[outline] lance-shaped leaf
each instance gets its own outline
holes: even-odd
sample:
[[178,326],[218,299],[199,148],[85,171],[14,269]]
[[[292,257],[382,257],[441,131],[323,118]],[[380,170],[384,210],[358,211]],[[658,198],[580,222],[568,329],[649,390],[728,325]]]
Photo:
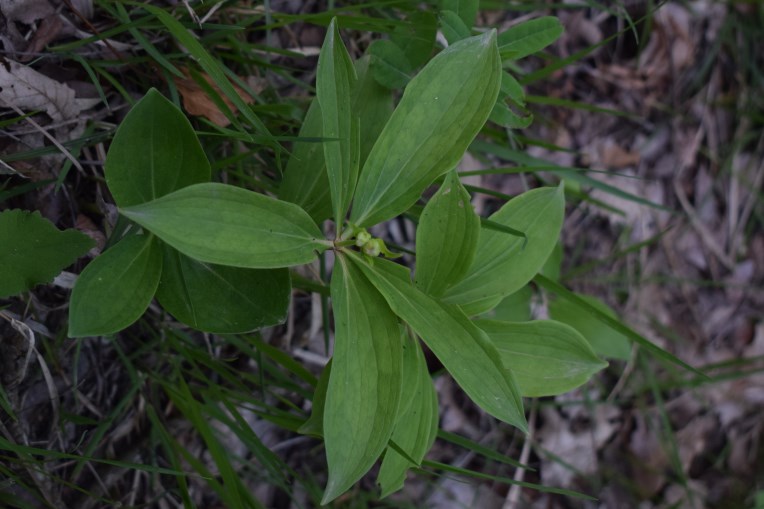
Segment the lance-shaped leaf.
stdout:
[[432,11],[426,10],[411,13],[405,23],[396,26],[390,36],[390,40],[398,46],[403,52],[412,66],[417,67],[421,66],[428,60],[432,53],[437,33],[437,19],[435,15]]
[[408,277],[405,268],[384,259],[375,259],[371,266],[358,255],[350,254],[349,256],[383,295],[394,312],[410,326],[424,341],[471,399],[488,413],[525,431],[527,427],[521,397],[511,373],[501,363],[498,352],[485,333],[473,324],[458,307],[445,304],[430,297],[414,287]]
[[496,41],[496,34],[493,30],[482,35],[465,39],[450,46],[431,60],[406,88],[400,102],[379,137],[361,171],[350,221],[358,226],[370,226],[391,218],[408,209],[434,180],[455,166],[490,114],[498,94],[500,82],[500,63]]
[[322,143],[317,140],[323,136],[321,107],[315,98],[311,103],[306,114],[298,136],[306,141],[298,140],[294,143],[291,156],[288,160],[283,179],[279,189],[279,197],[283,200],[294,203],[302,207],[312,218],[318,224],[331,216],[332,210],[331,199]]
[[312,402],[311,415],[298,430],[299,433],[316,436],[317,437],[323,437],[323,423],[327,393],[331,371],[331,358],[324,368],[315,387]]
[[410,81],[414,70],[406,55],[401,48],[392,41],[384,39],[374,41],[367,49],[371,59],[370,65],[373,76],[377,83],[384,87],[391,89],[402,88]]
[[499,98],[501,99],[506,97],[521,106],[525,106],[525,98],[526,100],[525,92],[520,83],[507,71],[502,71],[501,84]]
[[178,320],[199,330],[216,333],[243,333],[263,327],[282,323],[285,319],[290,299],[291,287],[288,269],[252,269],[226,266],[200,262],[180,253],[175,249],[165,245],[162,274],[156,296],[162,306]]
[[353,101],[353,112],[358,115],[360,122],[360,165],[364,164],[372,148],[393,111],[393,97],[391,91],[378,84],[372,75],[371,64],[371,57],[367,55],[357,60],[354,65],[358,79],[355,89],[355,93]]
[[404,336],[402,352],[402,362],[401,401],[398,410],[398,414],[397,423],[402,414],[406,412],[412,403],[411,395],[418,382],[419,375],[418,370],[418,356],[422,354],[418,339],[411,332],[404,329],[403,336]]
[[0,213],[0,298],[17,294],[32,288],[38,284],[49,282],[66,267],[93,247],[94,243],[89,237],[75,230],[60,231],[49,221],[43,218],[39,212],[30,212],[19,210],[8,210]]
[[[568,300],[558,298],[549,301],[549,313],[551,318],[565,323],[576,329],[599,355],[610,358],[628,360],[631,355],[631,344],[627,337],[594,317],[575,303]],[[618,319],[616,312],[606,304],[593,296],[577,295],[580,299],[612,318]]]
[[531,300],[533,297],[533,292],[530,286],[526,285],[519,290],[508,296],[503,298],[486,313],[480,316],[481,319],[490,319],[513,322],[519,322],[530,321],[532,317],[531,310]]
[[296,204],[281,201],[247,190],[224,184],[207,183],[190,186],[150,202],[121,210],[122,214],[154,233],[161,239],[182,253],[202,262],[250,268],[277,268],[309,263],[322,251],[331,246],[330,242],[319,238],[323,235],[308,214]]
[[451,44],[466,38],[470,36],[470,29],[458,14],[449,10],[445,10],[440,12],[440,23],[443,34],[447,41]]
[[95,336],[114,333],[132,324],[145,312],[157,288],[162,268],[162,257],[160,245],[152,235],[129,235],[91,262],[80,275],[72,292],[69,314],[69,337]]
[[475,23],[479,6],[479,0],[440,0],[440,9],[455,12],[467,27],[472,27]]
[[528,397],[537,397],[558,395],[571,390],[585,383],[595,373],[607,366],[595,353],[584,338],[573,328],[562,323],[549,320],[514,323],[490,320],[480,320],[475,323],[485,331],[496,346],[506,367],[512,371],[523,396]]
[[548,16],[527,21],[512,27],[498,35],[499,49],[503,60],[515,60],[523,58],[541,50],[556,40],[565,31],[558,18],[552,16]]
[[110,146],[104,169],[105,177],[110,191],[118,206],[126,207],[150,201],[189,185],[210,181],[210,166],[206,156],[190,123],[180,110],[155,89],[151,89],[131,110],[120,125]]
[[402,355],[402,336],[398,319],[376,289],[356,267],[340,256],[332,274],[331,290],[335,321],[335,341],[331,372],[325,402],[323,429],[329,473],[329,477],[322,504],[326,504],[347,490],[369,470],[385,448],[393,430],[400,398]]
[[[392,447],[387,448],[377,479],[383,498],[403,487],[407,469],[419,465],[436,438],[438,426],[438,405],[437,396],[420,346],[412,341],[404,354],[413,357],[413,383],[405,386],[403,398],[391,440],[411,458],[418,462],[414,465],[409,459],[399,453]],[[404,407],[403,405],[405,401],[410,402]]]
[[440,297],[448,286],[456,283],[464,276],[471,264],[474,257],[480,230],[480,220],[474,211],[470,201],[470,195],[462,185],[456,172],[452,171],[446,177],[439,190],[426,205],[420,218],[416,234],[416,268],[415,283],[422,291],[436,297]]
[[338,225],[342,225],[351,200],[358,176],[359,154],[358,122],[352,111],[352,94],[356,79],[355,70],[339,33],[336,18],[332,18],[319,56],[317,74],[317,98],[321,107],[323,136],[331,139],[324,142],[323,146],[335,220]]
[[[551,253],[559,237],[564,214],[564,198],[563,188],[542,188],[529,191],[511,200],[489,218],[492,221],[526,233],[527,239],[490,229],[483,228],[480,233],[476,255],[466,277],[446,291],[444,301],[465,306],[480,301],[495,305],[501,300],[491,301],[491,297],[498,298],[512,294],[530,281],[541,268]],[[470,313],[486,312],[490,307],[479,309],[472,308]]]

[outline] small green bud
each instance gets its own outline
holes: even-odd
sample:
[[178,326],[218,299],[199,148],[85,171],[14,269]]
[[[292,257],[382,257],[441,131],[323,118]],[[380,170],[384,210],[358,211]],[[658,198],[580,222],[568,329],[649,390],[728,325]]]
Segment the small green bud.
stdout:
[[362,247],[369,243],[372,239],[372,236],[364,229],[363,229],[357,233],[356,238],[355,245],[358,247]]
[[362,248],[364,253],[369,256],[376,257],[380,254],[383,246],[381,239],[372,239],[365,243]]

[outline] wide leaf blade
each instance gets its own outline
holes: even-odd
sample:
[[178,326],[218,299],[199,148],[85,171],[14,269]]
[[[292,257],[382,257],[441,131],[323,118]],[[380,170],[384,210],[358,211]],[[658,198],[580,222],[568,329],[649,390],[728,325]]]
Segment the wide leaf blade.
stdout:
[[709,378],[706,374],[683,361],[674,355],[653,343],[642,335],[609,314],[590,304],[579,296],[562,285],[538,273],[534,278],[534,282],[543,288],[556,294],[560,297],[570,301],[577,305],[581,311],[590,315],[632,340],[659,359],[668,362],[692,372],[703,378]]
[[498,95],[501,69],[496,41],[496,34],[493,30],[482,35],[465,39],[450,46],[431,60],[406,88],[402,98],[376,142],[361,172],[350,222],[360,226],[370,226],[391,218],[408,209],[435,179],[454,167],[487,119]]
[[162,256],[159,244],[152,235],[129,235],[91,262],[80,275],[72,291],[69,314],[69,337],[78,337],[111,334],[123,329],[139,319],[147,308],[157,288],[162,268]]
[[323,435],[323,422],[325,410],[326,397],[330,378],[332,361],[331,358],[324,368],[317,382],[313,395],[311,413],[309,417],[298,430],[299,433],[310,435],[321,438]]
[[[318,225],[332,215],[332,205],[322,143],[315,140],[323,136],[322,118],[321,109],[317,99],[313,99],[309,107],[298,135],[298,140],[294,143],[279,190],[280,199],[297,204],[305,210]],[[307,141],[300,141],[301,137]]]
[[207,183],[190,186],[148,203],[120,210],[122,214],[154,233],[161,239],[185,255],[203,262],[247,268],[277,268],[309,263],[332,243],[321,239],[322,234],[308,214],[297,205],[233,186],[215,183]]
[[355,61],[354,65],[358,79],[356,84],[353,105],[353,112],[358,115],[360,122],[360,167],[364,164],[375,143],[393,111],[393,99],[392,92],[379,84],[373,76],[371,57],[367,55]]
[[39,284],[49,282],[66,267],[93,247],[94,241],[87,236],[75,230],[60,231],[49,221],[41,216],[40,212],[30,212],[19,210],[8,210],[0,213],[0,286],[0,298],[11,296],[30,289]]
[[521,397],[511,374],[500,361],[498,352],[485,333],[473,324],[458,307],[441,303],[418,290],[409,280],[405,268],[383,259],[375,259],[373,265],[369,265],[358,255],[348,255],[383,295],[394,312],[407,323],[425,342],[471,399],[488,413],[525,431],[527,427]]
[[197,261],[168,246],[164,246],[164,258],[162,274],[156,296],[162,306],[178,320],[196,329],[219,334],[248,332],[266,326],[279,324],[285,320],[290,300],[291,286],[288,269],[252,269],[211,264]]
[[402,487],[408,469],[419,465],[436,438],[438,426],[438,405],[437,396],[421,348],[417,342],[410,342],[403,354],[413,357],[414,382],[404,387],[405,397],[409,403],[403,409],[403,400],[391,439],[399,447],[412,459],[417,460],[416,465],[391,447],[387,448],[377,479],[381,492],[380,497],[385,497]]
[[373,42],[368,49],[368,53],[371,59],[370,66],[373,77],[379,85],[389,89],[395,89],[405,87],[409,82],[413,73],[413,67],[403,50],[390,40],[381,39]]
[[356,81],[355,70],[339,33],[336,18],[333,18],[328,28],[325,40],[319,55],[317,74],[317,98],[321,107],[323,136],[331,139],[324,142],[323,147],[335,221],[338,225],[342,225],[352,197],[358,175],[358,167],[359,161],[357,133],[358,127],[352,111],[352,92]]
[[480,221],[470,202],[470,195],[462,185],[456,172],[452,171],[446,177],[438,192],[429,201],[421,214],[416,234],[416,266],[415,283],[422,291],[436,297],[440,297],[448,286],[457,283],[465,274],[469,268],[475,255],[480,229]]
[[421,66],[428,60],[432,53],[437,33],[437,18],[433,12],[425,10],[411,13],[405,23],[397,26],[390,35],[390,40],[394,43],[401,49],[412,66],[417,67]]
[[[480,233],[476,256],[466,276],[458,283],[447,290],[443,299],[447,302],[464,306],[480,301],[490,303],[492,298],[496,298],[494,305],[503,297],[513,293],[529,282],[541,268],[551,253],[559,237],[564,213],[564,198],[562,186],[555,188],[542,188],[529,191],[511,200],[489,218],[493,222],[508,226],[526,233],[526,239],[483,227]],[[481,313],[488,309],[470,309],[471,313]]]
[[[632,347],[628,338],[586,312],[573,302],[558,298],[551,299],[548,306],[550,317],[573,327],[587,340],[596,353],[605,357],[626,360],[630,359]],[[614,319],[618,319],[617,315],[614,310],[595,297],[584,295],[576,295],[588,304]]]
[[440,10],[448,10],[456,13],[466,26],[470,27],[474,26],[479,8],[479,0],[440,0]]
[[440,23],[442,32],[449,44],[453,44],[470,36],[471,32],[470,28],[466,25],[462,19],[456,12],[448,10],[443,10],[440,14]]
[[331,372],[325,402],[323,429],[329,472],[329,477],[322,504],[326,504],[343,493],[367,472],[382,453],[392,433],[400,399],[402,355],[402,334],[398,319],[381,295],[356,267],[340,255],[332,276],[331,289],[335,320],[335,341]]
[[512,370],[523,397],[538,397],[558,395],[573,389],[585,383],[593,374],[607,366],[595,353],[581,334],[571,327],[562,323],[549,320],[525,322],[507,322],[491,320],[478,320],[475,324],[486,332],[498,350],[505,367]]
[[499,34],[498,39],[499,48],[502,60],[518,60],[543,49],[562,35],[564,29],[557,17],[547,16],[520,23]]
[[155,89],[151,89],[130,111],[118,128],[105,161],[104,172],[109,189],[117,205],[122,208],[147,202],[189,185],[210,181],[210,164],[189,121],[180,110]]

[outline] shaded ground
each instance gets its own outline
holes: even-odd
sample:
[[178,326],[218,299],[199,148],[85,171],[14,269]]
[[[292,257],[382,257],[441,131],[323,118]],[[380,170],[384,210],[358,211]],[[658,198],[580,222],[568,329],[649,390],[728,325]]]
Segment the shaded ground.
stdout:
[[[549,10],[563,21],[567,32],[549,53],[562,58],[591,49],[542,80],[529,83],[536,123],[525,133],[528,153],[559,165],[604,170],[593,177],[666,208],[643,206],[595,189],[590,195],[611,208],[571,198],[563,236],[563,281],[572,288],[601,298],[644,335],[706,373],[708,380],[661,364],[635,350],[628,362],[615,362],[592,383],[568,396],[529,402],[533,431],[529,440],[479,414],[448,378],[438,378],[443,428],[535,467],[523,479],[592,494],[600,501],[587,502],[527,489],[513,491],[498,482],[427,476],[416,477],[390,504],[421,507],[754,508],[757,490],[764,490],[762,446],[764,397],[764,243],[762,187],[764,162],[764,55],[759,49],[764,23],[764,7],[755,3],[668,3],[632,29],[642,35],[637,42],[628,22],[646,16],[647,3],[632,2],[611,12],[590,8]],[[233,373],[277,375],[233,341],[193,334],[152,334],[151,325],[168,321],[157,308],[115,341],[97,340],[75,343],[63,338],[69,280],[64,276],[22,298],[8,300],[0,324],[0,371],[7,400],[18,421],[4,415],[1,431],[5,442],[176,469],[164,430],[215,476],[219,466],[182,404],[169,390],[193,358],[203,373],[187,377],[218,382]],[[38,0],[12,12],[13,2],[3,2],[5,65],[22,65],[51,79],[53,106],[15,102],[20,110],[46,109],[46,131],[60,143],[105,132],[104,125],[119,122],[126,104],[107,82],[110,109],[103,107],[83,68],[69,59],[46,55],[46,44],[85,37],[104,17],[95,7],[88,22],[70,12],[71,5]],[[37,189],[4,196],[0,207],[38,209],[60,227],[76,227],[98,238],[102,249],[115,213],[99,181],[105,146],[95,140],[80,151],[76,166],[60,155],[14,160],[14,154],[53,144],[35,126],[21,123],[5,128],[0,144],[6,163],[23,176],[8,176],[4,190],[19,191],[24,184]],[[41,507],[40,497],[53,507],[112,507],[116,499],[129,506],[173,507],[173,498],[161,497],[177,483],[154,473],[61,458],[42,466],[16,450],[0,457],[0,490]],[[308,502],[324,482],[323,452],[318,442],[280,429],[253,409],[240,415],[260,440],[293,469],[292,500],[268,477],[267,456],[250,452],[246,433],[231,434],[218,418],[209,425],[221,431],[220,444],[259,466],[238,465],[245,486],[268,508]],[[297,292],[292,322],[264,333],[264,340],[285,350],[316,372],[325,360],[319,297]],[[324,29],[298,22],[271,34],[269,44],[301,51],[306,57],[273,57],[309,83]],[[439,439],[429,459],[498,476],[517,477],[515,469]],[[304,94],[280,74],[251,75],[249,86],[282,97]],[[83,45],[84,56],[141,51],[123,34],[104,44]],[[475,183],[514,195],[537,178],[488,176]],[[199,507],[215,507],[221,498],[201,478],[190,478],[188,492]],[[262,393],[271,406],[281,398],[307,409],[306,401],[285,382]],[[222,22],[263,12],[245,3],[221,7],[210,19]],[[151,71],[135,63],[119,72],[130,92],[140,93],[139,79],[150,80]],[[528,16],[491,10],[480,13],[483,24],[502,27]],[[216,111],[203,97],[178,85],[189,111]],[[408,224],[392,223],[387,234],[401,245],[412,242]],[[273,10],[308,12],[317,5],[273,1]],[[349,43],[356,55],[368,43],[369,35],[354,33]],[[68,171],[62,193],[45,181],[60,176],[63,167]],[[345,502],[363,507],[367,496],[357,492]],[[77,98],[60,95],[62,82],[77,91]],[[540,298],[533,308],[540,318],[548,312]],[[492,200],[480,196],[475,205],[488,211]],[[88,19],[88,1],[73,5]],[[10,484],[10,470],[23,479],[22,486]],[[546,63],[539,59],[523,65],[538,70]],[[60,482],[62,478],[84,489],[84,494]],[[162,48],[170,43],[160,35],[153,43]],[[463,170],[481,166],[466,159]],[[78,274],[84,262],[69,270]]]

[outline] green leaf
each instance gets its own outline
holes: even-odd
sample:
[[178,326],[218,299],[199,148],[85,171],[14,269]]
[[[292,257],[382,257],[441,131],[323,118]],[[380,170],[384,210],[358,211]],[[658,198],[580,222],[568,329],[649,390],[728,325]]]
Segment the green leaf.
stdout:
[[497,102],[491,112],[489,118],[492,122],[511,129],[524,129],[530,126],[533,121],[534,116],[526,111],[525,110],[526,116],[521,116],[513,111],[510,107],[503,103]]
[[455,12],[467,27],[471,27],[475,25],[476,20],[479,7],[479,0],[440,0],[440,8],[442,11],[446,10]]
[[450,46],[431,60],[406,88],[400,102],[376,142],[362,170],[351,215],[351,222],[362,227],[370,226],[396,216],[410,207],[436,178],[454,167],[485,122],[497,97],[500,81],[500,65],[494,30],[484,34],[466,39]]
[[408,469],[419,465],[436,438],[438,429],[438,399],[421,348],[417,342],[408,342],[404,354],[414,358],[413,367],[414,379],[412,384],[403,386],[404,393],[401,405],[408,401],[407,407],[401,407],[391,439],[398,447],[405,451],[410,458],[416,460],[415,464],[391,447],[387,447],[377,478],[377,483],[381,489],[382,498],[402,488]]
[[355,70],[339,33],[336,18],[332,18],[318,59],[317,80],[317,98],[321,106],[323,136],[331,139],[324,142],[323,147],[335,221],[337,225],[342,225],[351,201],[358,176],[359,160],[359,147],[357,119],[352,111],[352,92],[356,81]]
[[326,504],[346,491],[368,471],[386,447],[394,426],[401,394],[402,336],[398,320],[380,294],[354,265],[350,264],[343,256],[339,256],[332,276],[331,289],[335,320],[335,340],[332,366],[326,398],[323,427],[329,474],[322,504]]
[[371,58],[370,66],[374,78],[378,84],[388,89],[393,89],[402,88],[408,84],[411,79],[413,71],[413,67],[406,56],[402,49],[397,46],[394,42],[384,39],[374,41],[369,47],[368,52]]
[[540,171],[551,171],[561,178],[583,184],[630,201],[668,212],[674,213],[671,209],[659,204],[654,203],[639,196],[628,193],[617,187],[602,182],[585,174],[586,169],[560,166],[548,161],[528,155],[526,151],[510,149],[506,146],[476,140],[471,146],[471,150],[478,152],[485,152],[515,163],[519,166],[528,167],[524,170],[529,172]]
[[122,214],[154,233],[161,239],[182,253],[202,262],[250,268],[278,268],[309,263],[321,252],[332,244],[321,238],[322,234],[308,214],[298,206],[247,190],[219,183],[207,183],[190,186],[148,203],[120,210]]
[[298,139],[294,144],[292,154],[287,163],[283,179],[279,189],[279,197],[283,200],[297,204],[307,212],[316,223],[320,224],[332,215],[332,205],[322,143],[316,140],[323,136],[322,117],[320,106],[318,100],[314,98],[311,102],[298,135],[299,138],[314,139],[310,141],[302,141]]
[[433,12],[429,11],[416,11],[409,16],[405,24],[397,25],[390,35],[390,40],[396,44],[403,52],[413,67],[418,67],[424,64],[429,58],[433,50],[437,31],[437,20]]
[[155,89],[151,89],[130,111],[117,130],[106,157],[104,172],[109,189],[118,206],[126,207],[147,202],[189,185],[209,181],[211,172],[208,160],[189,121],[180,110]]
[[559,282],[563,255],[563,248],[561,243],[559,240],[555,245],[550,255],[543,266],[540,270],[540,273],[549,278]]
[[323,423],[327,393],[331,371],[331,358],[324,368],[319,378],[314,391],[312,402],[311,415],[299,429],[298,433],[319,437],[323,437]]
[[506,71],[502,71],[500,97],[507,97],[520,106],[525,106],[526,95],[524,90],[518,81],[510,74]]
[[517,60],[542,50],[560,37],[565,30],[558,19],[552,16],[548,16],[527,21],[512,27],[498,35],[499,48],[502,60]]
[[[587,340],[596,353],[605,357],[626,360],[631,357],[631,344],[627,337],[614,330],[591,315],[585,312],[572,301],[560,299],[551,299],[548,305],[550,317],[573,327]],[[618,319],[617,315],[614,310],[595,297],[577,294],[578,297],[591,306],[614,319]],[[544,275],[549,278],[555,280],[550,274]]]
[[[490,120],[500,125],[513,129],[523,129],[528,127],[533,121],[533,115],[525,109],[525,93],[522,87],[513,76],[506,71],[502,71],[500,92],[496,103],[490,115]],[[510,108],[506,103],[507,98],[525,115],[521,116]]]
[[384,297],[395,313],[408,324],[424,341],[471,399],[488,413],[525,431],[527,427],[521,398],[511,373],[502,366],[496,349],[484,332],[475,326],[458,307],[445,304],[428,296],[412,285],[406,269],[392,262],[382,259],[375,259],[372,267],[355,253],[350,253],[348,257],[355,262]]
[[513,322],[522,322],[531,320],[531,300],[533,296],[533,291],[529,285],[525,285],[519,290],[504,298],[497,304],[480,318],[485,319],[490,319]]
[[[530,281],[541,268],[551,253],[559,236],[563,220],[565,200],[562,186],[555,188],[542,188],[529,191],[510,200],[498,211],[488,218],[492,221],[526,233],[527,239],[488,229],[481,229],[476,256],[466,276],[458,283],[446,291],[444,301],[455,304],[466,305],[480,301],[491,302],[491,298],[502,297],[512,294]],[[491,308],[471,311],[477,314]]]
[[691,366],[669,352],[659,347],[631,328],[614,318],[603,312],[560,284],[539,274],[534,277],[534,282],[547,290],[555,293],[561,297],[574,303],[584,312],[592,316],[641,346],[657,358],[683,368],[698,375],[703,379],[708,379],[707,375],[701,371]]
[[489,312],[496,306],[502,302],[503,298],[501,295],[490,295],[490,296],[474,301],[468,303],[460,304],[459,307],[466,315],[471,317],[483,314]]
[[30,212],[19,210],[7,210],[0,213],[0,273],[0,298],[11,296],[28,290],[39,284],[48,283],[65,268],[93,247],[94,241],[87,236],[75,230],[60,231],[49,221],[43,218],[39,212]]
[[156,291],[162,269],[162,256],[159,244],[152,235],[129,235],[91,262],[79,276],[72,292],[69,313],[69,337],[79,337],[111,334],[121,330],[138,320],[147,308]]
[[548,320],[517,323],[488,320],[477,320],[476,325],[486,332],[498,350],[505,367],[511,370],[524,397],[538,397],[558,395],[573,389],[585,383],[595,373],[607,366],[595,353],[583,337],[573,328],[562,323]]
[[463,187],[456,172],[452,170],[446,177],[439,190],[427,204],[422,212],[416,234],[416,268],[415,283],[419,289],[435,297],[440,297],[448,286],[458,282],[465,275],[471,264],[475,254],[480,230],[480,221],[470,202],[470,195]]
[[354,64],[358,80],[356,84],[353,106],[353,111],[357,114],[360,121],[360,165],[364,164],[372,148],[393,111],[393,96],[391,91],[377,83],[370,68],[371,57],[367,55],[357,60]]
[[447,10],[440,12],[440,23],[443,34],[449,44],[453,44],[461,40],[468,38],[471,34],[470,29],[459,16],[458,14],[452,11]]
[[218,265],[196,261],[168,246],[164,246],[164,258],[162,274],[156,296],[162,306],[178,320],[196,329],[219,334],[248,332],[262,327],[283,323],[288,309],[291,289],[288,269],[251,269]]

